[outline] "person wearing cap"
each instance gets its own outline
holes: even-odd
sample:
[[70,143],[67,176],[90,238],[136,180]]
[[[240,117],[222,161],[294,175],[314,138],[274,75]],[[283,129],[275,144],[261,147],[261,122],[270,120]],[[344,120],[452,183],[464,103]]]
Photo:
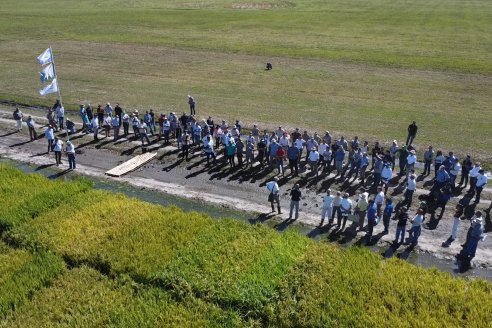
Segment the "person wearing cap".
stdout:
[[455,189],[455,184],[457,176],[460,173],[461,169],[461,165],[458,158],[455,158],[451,169],[449,173],[450,177],[450,182],[453,192]]
[[110,132],[112,124],[112,119],[111,115],[108,114],[104,119],[104,120],[102,124],[103,127],[105,132],[105,137],[108,138],[110,136]]
[[28,126],[30,138],[30,141],[33,141],[37,139],[37,134],[35,126],[35,123],[31,116],[28,116],[28,118],[26,121],[27,126]]
[[22,130],[23,114],[17,106],[13,113],[13,117],[16,122],[17,131],[21,131]]
[[482,169],[481,169],[477,178],[476,187],[476,194],[475,203],[479,203],[480,201],[480,196],[483,189],[487,183],[488,182],[488,178],[484,170]]
[[274,203],[278,204],[277,205],[278,214],[282,214],[280,204],[279,193],[278,178],[274,177],[271,181],[266,184],[266,187],[269,192],[268,200],[271,204],[272,212],[276,211],[275,210],[275,208]]
[[314,138],[313,137],[309,137],[311,138],[305,143],[306,149],[306,160],[305,158],[306,163],[309,163],[309,157],[310,153],[312,150],[312,148],[314,148],[318,149],[318,144]]
[[393,202],[393,198],[392,197],[388,197],[386,200],[386,205],[383,212],[383,221],[384,229],[383,233],[386,234],[390,233],[389,232],[389,229],[390,219],[392,215],[394,208]]
[[432,146],[429,146],[427,151],[424,152],[424,171],[422,175],[425,176],[430,175],[431,167],[432,162],[434,157],[434,151]]
[[398,243],[403,244],[405,236],[406,225],[408,220],[407,208],[406,207],[402,207],[399,211],[397,215],[397,226],[394,243],[396,244]]
[[76,169],[75,152],[75,148],[71,141],[68,140],[66,143],[66,148],[65,150],[67,154],[69,165],[69,169],[72,170]]
[[404,199],[403,203],[407,205],[409,207],[411,206],[413,198],[413,195],[416,189],[416,183],[415,176],[416,175],[412,174],[408,177],[407,182],[406,190],[404,195]]
[[323,141],[328,145],[331,145],[332,141],[332,137],[329,131],[325,131],[325,133],[323,137]]
[[474,166],[470,171],[469,175],[470,179],[470,188],[467,193],[473,195],[475,192],[476,185],[477,179],[479,175],[479,171],[482,170],[480,162],[476,162]]
[[331,189],[327,189],[327,193],[323,198],[322,208],[321,215],[321,219],[320,226],[322,226],[326,217],[328,217],[330,225],[333,221],[332,216],[333,204],[334,197],[331,194]]
[[367,213],[368,205],[369,207],[368,198],[368,193],[363,190],[365,189],[362,189],[358,192],[359,196],[357,200],[356,199],[355,214],[357,214],[359,218],[359,223],[358,221],[359,226],[358,228],[360,232],[364,229],[365,219]]
[[416,152],[413,148],[412,150],[410,150],[408,155],[406,159],[407,164],[406,165],[406,177],[408,180],[409,175],[414,172],[415,163],[417,162]]
[[389,182],[391,181],[392,177],[392,171],[391,162],[386,162],[383,164],[383,168],[381,174],[381,179],[384,189],[384,193],[386,194],[388,190],[389,186]]
[[290,193],[291,199],[289,217],[288,219],[292,219],[292,217],[294,209],[295,209],[295,220],[297,220],[299,216],[299,203],[302,196],[302,194],[300,190],[299,189],[299,184],[295,184],[293,188]]
[[190,109],[190,115],[194,115],[196,114],[195,107],[196,104],[193,96],[189,95],[188,96],[188,102]]
[[412,225],[411,229],[409,231],[409,237],[413,246],[417,245],[421,232],[421,226],[424,220],[424,217],[422,209],[418,209],[417,214],[411,221]]
[[55,156],[56,166],[58,166],[63,163],[61,161],[61,156],[63,148],[63,141],[60,139],[56,137],[55,137],[53,149]]
[[349,199],[349,195],[348,193],[344,193],[343,197],[340,203],[340,210],[342,221],[341,229],[340,226],[340,217],[337,221],[337,228],[339,228],[342,230],[345,229],[346,224],[348,217],[352,212],[353,202]]
[[464,257],[462,259],[469,261],[475,257],[476,250],[478,246],[478,243],[483,237],[484,230],[482,214],[480,211],[477,211],[474,216],[471,220],[471,225],[468,234],[468,239],[464,246],[463,253]]
[[319,175],[318,168],[319,154],[316,148],[314,147],[312,147],[310,152],[309,155],[308,160],[309,158],[309,166],[310,164],[311,173],[315,173],[317,178]]
[[147,143],[149,146],[150,142],[147,132],[147,126],[143,119],[142,120],[141,118],[140,123],[138,126],[138,130],[140,137],[142,145],[143,147],[144,143],[144,138]]

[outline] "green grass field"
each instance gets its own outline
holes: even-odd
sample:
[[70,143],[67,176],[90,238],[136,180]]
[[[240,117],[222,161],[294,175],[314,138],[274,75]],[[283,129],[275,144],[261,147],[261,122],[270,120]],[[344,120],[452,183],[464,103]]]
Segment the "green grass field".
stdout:
[[[54,182],[40,176],[24,174],[6,165],[0,165],[0,182],[9,179],[10,183],[0,183],[0,199],[14,192],[21,201],[36,207],[37,211],[27,211],[19,205],[16,216],[13,208],[0,208],[0,327],[37,327],[40,323],[48,327],[87,327],[100,326],[123,327],[380,327],[485,327],[492,321],[492,284],[479,279],[458,279],[435,269],[427,270],[397,259],[382,260],[380,256],[365,248],[355,247],[344,250],[332,244],[314,241],[290,229],[281,234],[265,225],[250,225],[229,219],[216,220],[198,213],[185,213],[178,208],[153,205],[121,195],[90,189],[79,190],[73,186],[87,186],[88,182]],[[36,189],[61,189],[60,195],[45,193],[30,195],[35,181]],[[52,197],[65,199],[46,207]]]
[[[196,97],[198,113],[202,116],[211,115],[231,121],[240,118],[245,124],[259,123],[261,127],[270,128],[279,124],[360,137],[364,139],[386,141],[406,138],[406,126],[415,119],[421,128],[416,143],[421,150],[429,144],[491,162],[492,125],[492,3],[488,1],[388,1],[384,0],[278,1],[249,1],[205,0],[196,2],[147,0],[143,1],[53,1],[3,0],[0,9],[0,68],[2,72],[0,99],[32,104],[52,104],[54,95],[43,98],[36,94],[40,86],[37,76],[39,68],[34,58],[49,45],[53,45],[64,102],[73,109],[81,102],[92,103],[119,102],[127,109],[187,110],[186,95],[190,93]],[[272,72],[262,70],[267,60],[275,64]]]

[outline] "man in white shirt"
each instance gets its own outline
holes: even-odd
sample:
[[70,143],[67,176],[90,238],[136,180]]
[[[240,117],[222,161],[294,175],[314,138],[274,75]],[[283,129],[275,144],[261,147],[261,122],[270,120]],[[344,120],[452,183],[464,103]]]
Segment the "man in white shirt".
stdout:
[[479,203],[480,201],[480,195],[483,189],[487,183],[488,182],[488,178],[483,169],[481,169],[477,178],[476,187],[476,194],[475,203]]
[[204,145],[204,149],[207,160],[207,165],[209,165],[209,160],[211,156],[213,159],[213,164],[216,164],[216,156],[214,150],[214,146],[213,137],[212,139],[210,135],[207,135],[204,139],[203,141]]
[[332,218],[332,212],[333,198],[331,195],[331,189],[327,189],[327,196],[326,194],[323,198],[322,210],[321,215],[321,221],[320,226],[322,226],[324,222],[326,215],[329,219],[329,221],[330,225],[333,221]]
[[[341,228],[342,231],[345,228],[348,217],[351,213],[353,204],[351,200],[349,198],[349,194],[345,193],[340,204],[341,217],[342,217],[343,222]],[[340,220],[338,220],[337,225],[337,227],[340,227]]]
[[384,204],[385,197],[381,186],[378,186],[377,189],[377,193],[374,199],[374,203],[376,204],[377,208],[377,215],[380,216],[382,207]]
[[479,173],[480,170],[482,169],[480,163],[478,162],[476,162],[474,167],[470,170],[469,176],[470,180],[470,188],[468,191],[468,193],[473,195],[475,192],[476,184]]
[[453,192],[455,189],[455,183],[457,176],[461,171],[461,165],[458,158],[455,158],[453,165],[449,173],[450,173],[450,182]]
[[312,174],[314,172],[315,172],[317,177],[319,176],[318,168],[319,154],[319,153],[314,146],[311,150],[311,151],[308,158]]
[[412,226],[410,230],[409,231],[409,236],[412,245],[416,245],[418,243],[418,239],[421,233],[421,226],[424,220],[423,211],[422,209],[418,209],[417,215],[411,220],[412,224]]
[[276,211],[275,210],[274,204],[276,201],[277,205],[278,214],[282,214],[281,212],[279,194],[278,178],[275,177],[274,179],[266,184],[266,186],[269,192],[269,195],[268,200],[271,204],[272,212]]
[[67,141],[66,146],[66,152],[68,157],[69,165],[69,169],[73,170],[76,169],[75,154],[75,148],[73,144],[69,141]]
[[303,147],[304,149],[305,141],[301,138],[297,138],[294,143],[296,148],[299,149],[298,163],[300,164],[300,160],[302,155]]
[[91,124],[92,122],[93,132],[93,136],[94,140],[99,140],[98,137],[99,124],[99,120],[97,116],[95,115],[93,118]]
[[409,154],[407,157],[406,177],[408,179],[409,176],[412,172],[413,174],[415,164],[417,160],[415,153],[415,150],[411,149],[413,150],[410,150]]
[[413,174],[409,176],[407,180],[407,186],[404,197],[404,204],[405,204],[409,207],[411,206],[412,202],[413,195],[416,189],[416,184],[415,175]]

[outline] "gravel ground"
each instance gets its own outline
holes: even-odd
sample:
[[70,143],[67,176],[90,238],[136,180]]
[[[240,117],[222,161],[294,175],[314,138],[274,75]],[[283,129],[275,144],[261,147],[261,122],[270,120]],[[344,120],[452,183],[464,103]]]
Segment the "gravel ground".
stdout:
[[[264,185],[277,173],[256,168],[230,170],[220,157],[217,166],[206,166],[205,158],[200,150],[190,152],[190,161],[182,160],[179,156],[175,145],[165,145],[151,137],[152,144],[145,151],[157,151],[156,159],[121,178],[108,178],[104,172],[144,151],[138,141],[103,139],[96,143],[92,141],[92,135],[76,134],[70,138],[80,152],[77,156],[78,173],[126,182],[136,186],[153,189],[188,198],[193,198],[227,207],[260,213],[260,221],[279,219],[278,229],[283,230],[291,224],[304,224],[313,226],[313,234],[330,241],[337,241],[344,244],[365,243],[364,232],[358,232],[347,224],[345,231],[337,231],[336,227],[328,226],[326,221],[324,227],[319,227],[321,199],[327,189],[348,191],[352,195],[361,187],[358,180],[352,183],[341,182],[332,175],[321,175],[318,179],[308,171],[301,174],[299,178],[280,178],[281,200],[283,215],[272,215],[267,199],[268,193]],[[21,132],[15,132],[15,124],[11,117],[13,108],[3,105],[0,108],[0,156],[38,165],[54,165],[54,155],[46,155],[46,141],[42,138],[30,143],[26,126]],[[414,251],[430,253],[439,258],[452,259],[461,249],[460,245],[464,240],[469,223],[468,219],[460,225],[458,239],[445,248],[441,245],[449,238],[455,205],[464,196],[457,194],[448,204],[442,218],[435,227],[425,227]],[[390,232],[387,236],[382,234],[382,222],[374,228],[374,234],[377,238],[377,245],[388,249],[387,254],[399,254],[402,258],[409,250],[404,244],[397,249],[390,248],[396,228],[396,221],[391,221]],[[294,183],[300,183],[303,194],[299,219],[295,222],[287,220],[288,216],[289,193]],[[492,264],[491,238],[480,243],[473,265],[491,269]],[[486,212],[486,231],[491,231],[490,211],[492,207],[490,199],[492,194],[491,188],[486,188],[483,193],[483,201],[476,206],[470,205],[464,213],[470,214],[479,209]],[[418,189],[414,198],[414,206],[409,211],[410,216],[414,215],[418,202],[416,198],[418,194],[426,193],[432,183],[429,178],[418,177]],[[404,187],[403,178],[392,182],[388,193],[394,197],[396,203],[401,199]],[[24,114],[32,115],[39,125],[38,134],[43,134],[44,114],[38,109],[23,109]],[[69,168],[66,158],[60,169]]]

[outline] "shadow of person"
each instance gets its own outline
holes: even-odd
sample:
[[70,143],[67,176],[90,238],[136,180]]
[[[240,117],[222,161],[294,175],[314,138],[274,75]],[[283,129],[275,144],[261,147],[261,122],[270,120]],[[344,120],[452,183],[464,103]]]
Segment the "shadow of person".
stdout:
[[407,246],[403,252],[397,254],[398,259],[407,260],[411,253],[415,247],[415,244],[411,244]]
[[382,254],[384,258],[391,258],[397,250],[398,249],[400,245],[399,243],[394,241],[384,253]]
[[293,219],[285,219],[284,221],[274,226],[274,228],[278,231],[283,231],[287,229],[295,220]]

